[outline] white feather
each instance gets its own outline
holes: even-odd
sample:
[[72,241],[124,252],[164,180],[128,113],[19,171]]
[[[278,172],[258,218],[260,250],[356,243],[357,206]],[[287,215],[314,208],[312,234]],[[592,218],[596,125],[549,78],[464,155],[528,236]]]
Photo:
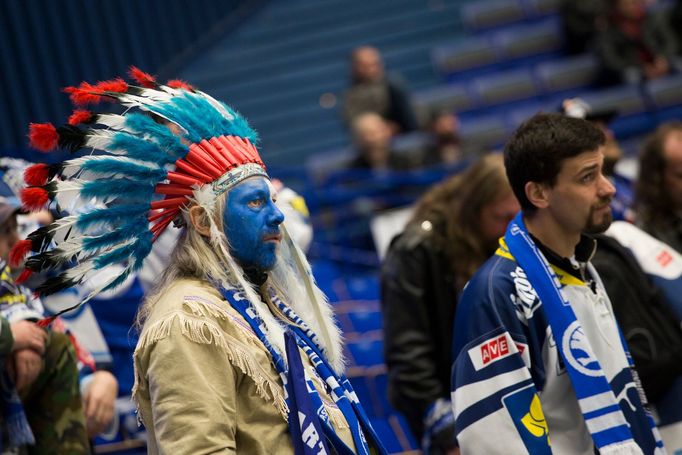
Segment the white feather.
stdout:
[[125,123],[126,119],[124,116],[115,114],[100,114],[97,118],[97,123],[103,125],[107,126],[112,129],[117,130],[125,130]]
[[140,96],[152,100],[159,102],[169,102],[176,94],[177,96],[177,91],[169,87],[168,87],[172,91],[165,90],[147,89],[143,89]]
[[201,186],[197,185],[193,185],[193,196],[194,200],[199,206],[203,207],[207,214],[210,219],[213,219],[216,200],[216,196],[210,184],[206,184]]
[[56,181],[55,189],[54,190],[57,194],[65,192],[76,191],[80,191],[82,188],[84,182],[78,179],[73,179],[66,181]]
[[204,92],[198,91],[198,93],[202,96],[217,110],[223,115],[223,117],[230,121],[234,120],[234,116],[229,112],[225,108],[223,104],[218,101],[214,98]]
[[[108,150],[111,143],[114,132],[103,130],[98,130],[92,134],[88,134],[86,137],[85,145],[90,148],[102,150]],[[114,150],[110,150],[111,152],[115,152]]]
[[65,259],[69,259],[77,255],[82,252],[82,244],[81,237],[70,237],[69,239],[61,243],[57,244],[57,249],[60,251],[59,256]]

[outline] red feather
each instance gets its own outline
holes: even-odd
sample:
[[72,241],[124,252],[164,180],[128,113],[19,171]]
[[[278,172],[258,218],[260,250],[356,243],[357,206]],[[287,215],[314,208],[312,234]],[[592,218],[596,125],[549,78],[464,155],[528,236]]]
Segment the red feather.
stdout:
[[134,66],[130,66],[129,71],[129,76],[142,86],[146,88],[155,88],[157,84],[155,78],[151,75],[147,73],[142,71],[138,68]]
[[49,176],[49,167],[47,164],[39,163],[31,166],[25,169],[24,174],[24,180],[27,185],[32,186],[41,186],[47,183]]
[[102,97],[92,92],[97,92],[96,87],[86,82],[82,82],[79,87],[67,87],[63,89],[63,91],[70,94],[70,98],[72,102],[76,105],[97,104],[101,102],[101,98]]
[[9,256],[9,264],[12,268],[18,266],[32,249],[32,241],[27,239],[18,241],[10,251]]
[[15,284],[19,285],[20,284],[24,283],[33,273],[33,271],[27,268],[24,268],[24,269],[19,276],[15,281]]
[[52,316],[46,317],[38,321],[37,324],[39,327],[44,328],[48,327],[56,318],[55,314]]
[[59,139],[59,135],[54,125],[47,123],[40,124],[31,122],[29,132],[29,140],[30,146],[42,152],[49,152],[57,147]]
[[178,89],[182,89],[190,91],[194,91],[195,90],[193,86],[192,86],[186,82],[178,79],[174,79],[167,82],[166,85],[172,88]]
[[85,110],[75,110],[71,115],[68,120],[69,125],[76,126],[82,123],[88,123],[92,120],[93,116],[92,112]]
[[124,80],[120,78],[116,78],[116,79],[98,82],[95,86],[95,91],[102,93],[105,92],[112,92],[123,93],[127,92],[128,88],[128,84]]
[[39,210],[45,207],[49,200],[49,195],[47,191],[43,188],[39,187],[31,187],[22,189],[20,194],[23,207],[28,210],[35,211]]

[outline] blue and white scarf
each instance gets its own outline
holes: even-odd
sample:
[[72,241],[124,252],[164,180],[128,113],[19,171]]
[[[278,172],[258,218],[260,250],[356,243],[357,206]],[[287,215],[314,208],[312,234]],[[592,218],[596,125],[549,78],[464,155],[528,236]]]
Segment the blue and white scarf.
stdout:
[[[588,375],[576,368],[567,356],[566,350],[571,348],[558,341],[567,338],[561,334],[583,330],[570,304],[561,293],[559,279],[528,233],[520,212],[509,225],[504,238],[511,254],[526,274],[542,303],[551,329],[557,341],[556,345],[567,370],[588,429],[596,446],[602,455],[611,454],[627,454],[658,453],[665,453],[653,420],[641,401],[637,400],[634,417],[639,422],[627,422],[612,389],[599,364]],[[639,428],[643,426],[652,429],[644,434],[640,433],[636,442],[630,427],[636,424]],[[621,341],[628,360],[632,367],[632,360],[621,334]],[[587,338],[585,349],[593,351]]]
[[[294,311],[286,305],[275,295],[271,296],[272,301],[289,320],[283,322],[288,325],[285,336],[287,363],[273,347],[266,335],[267,330],[263,322],[240,290],[220,288],[220,291],[229,304],[244,318],[271,355],[275,367],[283,381],[289,413],[289,426],[296,455],[319,454],[328,454],[327,442],[340,454],[370,454],[369,444],[365,436],[369,437],[372,447],[380,454],[386,453],[373,429],[367,416],[349,382],[343,375],[337,375],[324,356],[316,335]],[[332,398],[344,416],[351,432],[356,451],[348,447],[336,433],[330,421],[320,396],[302,364],[298,348],[302,349],[309,358],[317,373],[330,389]]]

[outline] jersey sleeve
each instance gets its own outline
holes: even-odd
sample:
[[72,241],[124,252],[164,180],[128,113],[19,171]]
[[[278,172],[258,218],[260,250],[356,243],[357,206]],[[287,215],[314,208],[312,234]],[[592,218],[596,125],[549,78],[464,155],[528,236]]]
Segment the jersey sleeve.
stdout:
[[504,453],[525,454],[551,454],[547,426],[538,395],[537,378],[542,377],[541,361],[533,361],[529,346],[529,332],[525,316],[540,304],[534,292],[524,295],[519,293],[519,281],[514,281],[521,269],[499,270],[489,264],[465,287],[456,314],[451,396],[458,442],[463,453],[474,454]]

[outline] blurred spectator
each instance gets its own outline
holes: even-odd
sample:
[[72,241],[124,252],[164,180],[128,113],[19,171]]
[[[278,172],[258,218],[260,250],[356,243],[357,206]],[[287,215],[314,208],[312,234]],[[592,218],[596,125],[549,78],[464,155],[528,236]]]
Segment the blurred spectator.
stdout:
[[655,14],[648,12],[642,0],[610,0],[609,4],[607,26],[597,37],[597,53],[601,63],[600,82],[607,85],[622,83],[638,83],[644,80],[655,79],[666,75],[681,67],[676,54],[677,47],[667,21]]
[[382,117],[375,113],[367,113],[361,114],[361,115],[354,119],[352,126],[352,133],[357,155],[350,163],[350,167],[355,169],[382,170],[405,170],[412,167],[412,161],[401,155],[394,153],[391,149],[391,134],[390,129],[387,123]]
[[303,252],[307,253],[313,238],[313,231],[308,208],[304,198],[292,189],[285,186],[283,182],[278,179],[272,179],[272,183],[277,191],[277,205],[280,210],[285,216],[286,221],[285,226],[290,236]]
[[669,13],[669,22],[670,28],[676,39],[677,50],[678,54],[682,53],[682,0],[675,0],[673,5]]
[[[79,386],[76,354],[68,336],[52,330],[44,331],[35,324],[43,315],[42,303],[26,289],[15,284],[7,264],[12,247],[19,241],[17,219],[18,208],[0,201],[0,319],[2,323],[1,335],[2,371],[0,375],[0,388],[2,392],[2,417],[0,421],[3,448],[14,448],[25,445],[28,454],[63,453],[89,453],[89,445]],[[7,327],[11,327],[12,336],[6,337]],[[33,340],[27,344],[27,336]]]
[[560,13],[562,22],[564,37],[564,45],[567,53],[572,54],[579,54],[591,50],[597,32],[605,27],[606,7],[604,0],[562,0],[560,6]]
[[459,131],[459,121],[457,117],[453,112],[440,110],[433,113],[430,121],[429,128],[431,135],[431,139],[424,152],[422,165],[426,166],[430,166],[439,164],[450,165],[460,161],[462,154]]
[[[657,411],[659,425],[667,425],[682,421],[682,332],[678,315],[682,305],[682,296],[679,292],[682,281],[682,274],[674,272],[682,269],[682,257],[669,246],[658,241],[630,223],[617,220],[604,234],[594,235],[599,244],[592,261],[603,282],[624,337],[632,355],[646,395]],[[667,447],[673,453],[677,447]]]
[[[79,362],[80,388],[82,396],[88,436],[93,438],[103,432],[112,423],[114,416],[114,403],[118,389],[118,381],[111,372],[111,358],[107,351],[105,360],[97,355],[92,362]],[[96,345],[89,342],[91,337],[99,337],[102,346],[107,349],[98,325],[94,319],[89,308],[61,318],[55,324],[60,327],[52,327],[58,332],[68,331],[74,333],[80,347],[85,347],[76,353],[85,355],[89,358],[94,352],[92,348]],[[5,201],[11,206],[18,206],[19,202],[18,193],[25,185],[23,177],[24,170],[33,163],[22,160],[10,158],[0,158],[0,204]],[[52,211],[45,209],[27,214],[21,214],[15,218],[13,227],[3,239],[6,247],[10,248],[29,233],[41,226],[51,223],[58,214],[56,210]],[[36,302],[40,317],[51,314],[50,300],[57,295],[52,295],[45,301]],[[19,289],[28,290],[43,281],[45,277],[39,274],[33,274]],[[72,321],[79,318],[86,322],[77,326]],[[20,267],[15,267],[12,271],[15,275]],[[82,300],[85,294],[76,297]],[[71,289],[74,293],[78,294],[75,290]]]
[[371,112],[381,115],[388,123],[392,135],[417,129],[416,117],[410,104],[410,96],[401,80],[395,77],[390,77],[385,74],[381,55],[376,48],[368,46],[362,46],[353,50],[351,57],[351,84],[344,94],[343,111],[344,120],[347,125],[352,125],[355,119],[364,113]]
[[603,174],[609,178],[617,190],[611,202],[612,213],[615,220],[633,220],[632,208],[634,196],[634,184],[630,179],[615,172],[616,165],[623,155],[622,149],[609,126],[610,122],[618,115],[618,110],[612,109],[593,110],[590,105],[580,98],[564,99],[561,108],[561,112],[570,117],[586,119],[601,129],[605,137],[605,143],[603,147],[604,161],[602,170]]
[[636,222],[648,233],[682,253],[682,122],[677,121],[661,125],[647,140],[645,144],[639,159],[639,177],[636,187],[635,200]]
[[415,435],[422,440],[426,453],[445,453],[454,447],[454,422],[449,403],[452,329],[458,294],[475,271],[495,250],[499,237],[503,235],[507,224],[519,210],[519,206],[508,184],[501,155],[488,155],[474,164],[465,172],[450,178],[432,188],[417,204],[415,213],[403,232],[393,239],[383,265],[381,286],[385,336],[385,353],[388,370],[388,393],[390,402],[406,416]]

